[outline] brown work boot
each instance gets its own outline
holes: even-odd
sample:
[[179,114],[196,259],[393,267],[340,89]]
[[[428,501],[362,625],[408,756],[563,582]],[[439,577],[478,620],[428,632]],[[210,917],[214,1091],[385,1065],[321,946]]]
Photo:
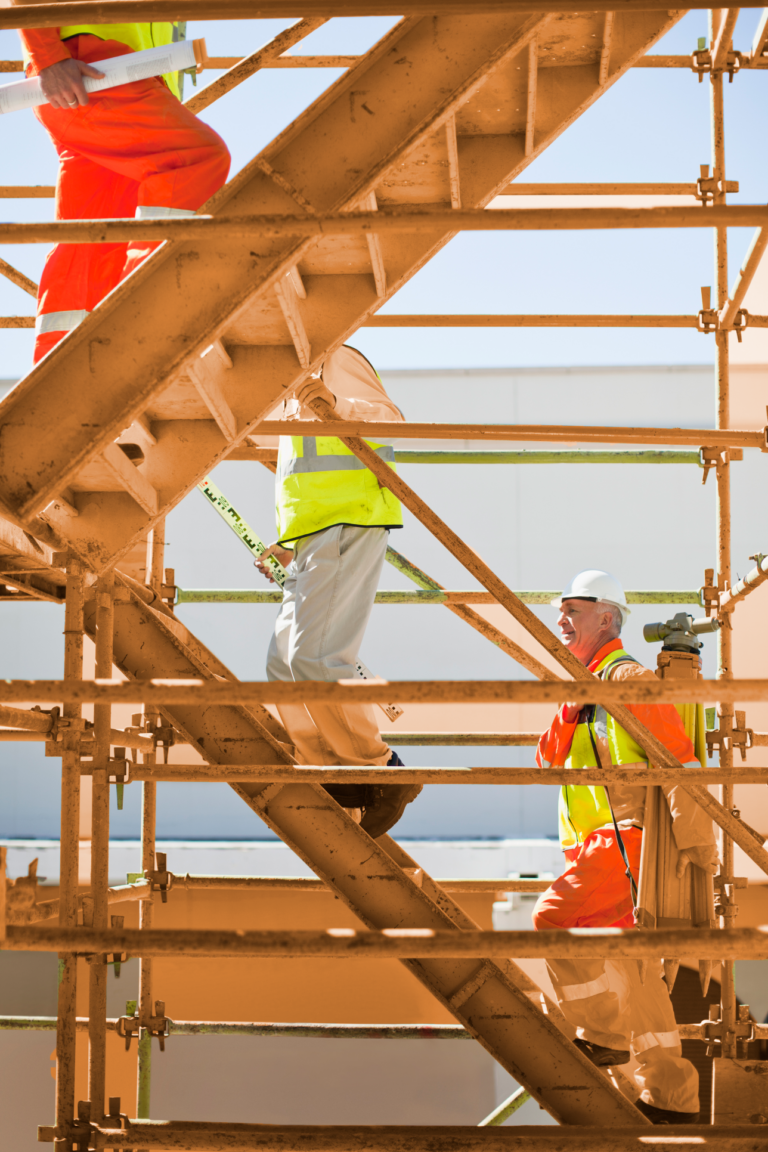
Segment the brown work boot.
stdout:
[[[360,826],[374,839],[385,834],[397,823],[402,816],[406,806],[416,798],[422,790],[422,786],[417,784],[385,784],[372,788],[378,795],[373,804],[363,806],[363,815]],[[394,750],[386,767],[406,767]]]
[[[405,807],[418,796],[422,789],[422,785],[412,784],[385,784],[381,785],[332,783],[325,786],[325,790],[345,809],[354,809],[361,808],[363,812],[361,827],[373,838],[377,838],[390,830],[402,817]],[[394,751],[393,751],[386,767],[406,767]]]
[[616,1050],[577,1038],[572,1043],[595,1065],[599,1067],[610,1067],[629,1063],[631,1053],[627,1050]]
[[681,1112],[659,1108],[640,1099],[636,1099],[635,1105],[654,1125],[667,1125],[700,1124],[700,1113]]

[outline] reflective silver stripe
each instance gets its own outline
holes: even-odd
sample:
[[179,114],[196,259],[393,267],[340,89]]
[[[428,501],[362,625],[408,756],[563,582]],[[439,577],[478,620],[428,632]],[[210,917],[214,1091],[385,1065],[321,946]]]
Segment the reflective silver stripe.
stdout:
[[[299,457],[294,456],[289,459],[280,462],[279,478],[282,479],[293,474],[303,474],[339,471],[366,470],[365,464],[353,455],[318,455],[315,437],[302,437],[303,447],[303,456]],[[386,462],[395,463],[394,447],[387,445],[375,449],[377,455]]]
[[561,986],[563,1000],[567,1001],[578,1000],[591,997],[600,993],[609,991],[609,986],[608,973],[604,972],[602,975],[593,981],[584,984]]
[[84,321],[90,313],[86,309],[44,313],[37,316],[35,324],[35,330],[38,335],[50,332],[71,331]]
[[135,218],[140,219],[146,219],[178,217],[190,217],[196,215],[195,210],[188,210],[163,206],[155,206],[139,205],[136,209]]
[[606,709],[598,704],[595,710],[595,714],[593,724],[595,734],[598,739],[608,740],[608,723]]
[[678,1030],[668,1032],[658,1033],[649,1032],[632,1038],[632,1049],[637,1054],[656,1046],[665,1047],[675,1047],[681,1044]]

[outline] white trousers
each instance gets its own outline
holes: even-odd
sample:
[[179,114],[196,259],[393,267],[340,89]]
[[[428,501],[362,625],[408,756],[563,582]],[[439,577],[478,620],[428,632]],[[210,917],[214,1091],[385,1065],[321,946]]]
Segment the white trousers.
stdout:
[[662,976],[661,960],[649,960],[645,980],[641,981],[639,963],[633,960],[602,961],[597,959],[574,961],[548,959],[547,965],[560,1008],[582,1039],[609,1048],[630,1050],[637,1062],[634,1077],[644,1101],[662,1109],[683,1112],[699,1111],[698,1075],[694,1066],[682,1056],[682,1049],[669,993]]
[[[313,680],[329,682],[357,678],[355,663],[374,602],[387,545],[388,533],[384,528],[337,526],[299,540],[284,589],[284,596],[267,656],[268,680],[292,681]],[[373,705],[279,705],[278,712],[301,763],[321,766],[350,765],[377,766],[386,764],[392,753],[381,737]]]

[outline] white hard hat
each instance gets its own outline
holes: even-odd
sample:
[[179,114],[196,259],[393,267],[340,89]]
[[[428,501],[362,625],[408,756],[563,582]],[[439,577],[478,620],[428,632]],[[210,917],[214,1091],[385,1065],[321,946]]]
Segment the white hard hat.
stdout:
[[606,602],[620,609],[622,617],[622,623],[625,624],[630,613],[623,588],[619,581],[609,573],[601,570],[585,570],[574,577],[560,595],[551,601],[552,606],[560,608],[564,600],[577,599]]

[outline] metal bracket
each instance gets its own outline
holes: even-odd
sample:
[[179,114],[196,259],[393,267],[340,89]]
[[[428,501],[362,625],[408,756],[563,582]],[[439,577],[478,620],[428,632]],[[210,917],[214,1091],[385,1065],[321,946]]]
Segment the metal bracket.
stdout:
[[728,726],[707,731],[706,738],[708,752],[711,754],[722,749],[726,751],[739,749],[742,761],[746,760],[746,751],[753,746],[754,738],[754,731],[746,727],[746,711],[734,711],[734,722],[730,724],[730,731]]
[[739,193],[739,182],[719,179],[709,175],[709,165],[700,165],[700,176],[697,181],[694,196],[705,206],[714,202],[715,195],[729,193]]
[[162,852],[156,852],[156,859],[157,868],[146,873],[146,877],[151,883],[152,891],[159,891],[161,894],[161,901],[166,904],[168,893],[172,886],[174,875],[167,870],[167,854]]
[[172,610],[176,603],[177,591],[177,587],[175,583],[175,569],[169,568],[165,568],[165,581],[160,590],[161,598],[168,608]]
[[116,1019],[115,1030],[117,1035],[125,1040],[125,1050],[127,1053],[130,1049],[131,1040],[133,1036],[139,1037],[140,1027],[138,1016],[123,1016]]
[[714,569],[705,569],[705,582],[699,591],[699,598],[701,606],[704,608],[706,616],[710,617],[713,611],[717,615],[719,608],[719,589],[714,582]]
[[[143,1030],[158,1039],[161,1053],[165,1051],[165,1039],[170,1033],[169,1028],[170,1022],[165,1013],[165,1002],[155,1001],[155,1014],[142,1020],[138,1015],[119,1017],[116,1022],[116,1034],[125,1040],[125,1048],[126,1052],[130,1050],[131,1039],[135,1036],[139,1037]],[[132,1006],[133,1002],[129,1002],[128,1007]]]
[[746,1056],[746,1044],[755,1039],[754,1028],[754,1022],[749,1019],[749,1005],[742,1005],[738,1006],[738,1019],[731,1028],[725,1028],[720,1016],[720,1004],[711,1004],[709,1019],[701,1022],[702,1037],[707,1043],[706,1055],[710,1057],[715,1056],[718,1044],[722,1047],[724,1042],[729,1043],[738,1042]]
[[[704,75],[712,72],[712,52],[706,48],[700,48],[691,54],[691,69],[698,77],[699,84],[701,83]],[[737,50],[729,50],[726,57],[726,62],[722,70],[729,74],[729,83],[732,83],[734,74],[740,70],[743,64],[744,54]]]
[[699,449],[700,457],[700,465],[703,469],[702,485],[706,484],[709,473],[713,467],[724,466],[734,462],[743,461],[743,449],[737,448],[728,448],[722,449],[703,447]]

